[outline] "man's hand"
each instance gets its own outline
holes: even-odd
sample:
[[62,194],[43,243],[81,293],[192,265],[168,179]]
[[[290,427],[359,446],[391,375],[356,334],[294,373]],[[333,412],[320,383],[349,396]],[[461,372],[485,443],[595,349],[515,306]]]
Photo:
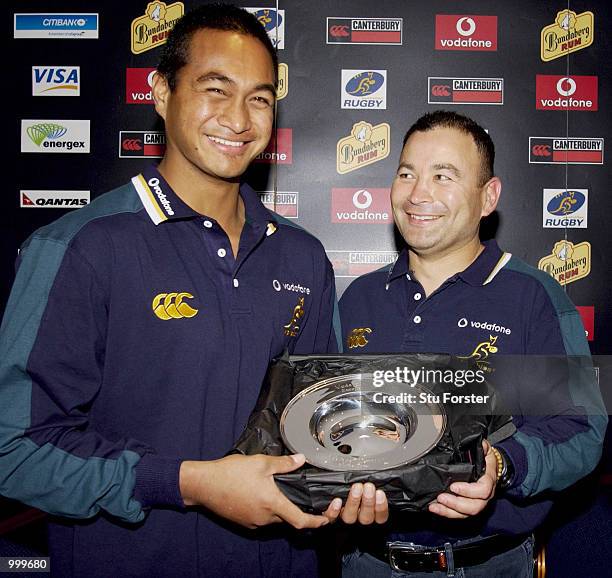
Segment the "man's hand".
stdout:
[[181,464],[180,475],[180,490],[186,505],[201,505],[221,516],[248,528],[254,528],[272,523],[286,522],[299,529],[320,527],[330,522],[329,518],[323,515],[316,516],[304,513],[284,496],[274,482],[273,474],[291,472],[302,466],[306,460],[302,454],[276,457],[260,455],[249,456],[233,455],[212,461],[186,461]]
[[329,507],[323,514],[333,522],[339,517],[347,524],[354,524],[356,521],[363,525],[368,525],[373,523],[382,524],[386,522],[389,516],[388,505],[385,493],[381,490],[376,490],[374,484],[368,482],[364,484],[358,483],[352,485],[349,495],[343,509],[341,498],[335,498],[331,503]]
[[437,499],[429,505],[429,512],[448,518],[461,519],[478,514],[486,507],[489,501],[494,495],[497,478],[497,463],[488,441],[483,440],[486,468],[484,474],[474,483],[460,482],[453,483],[449,488],[453,494],[445,493],[438,495]]

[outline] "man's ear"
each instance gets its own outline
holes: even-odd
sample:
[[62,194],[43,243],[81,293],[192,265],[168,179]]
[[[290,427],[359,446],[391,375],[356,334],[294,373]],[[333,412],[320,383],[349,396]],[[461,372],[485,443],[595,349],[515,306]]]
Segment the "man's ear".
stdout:
[[493,177],[483,186],[483,203],[481,217],[485,217],[491,214],[496,209],[501,193],[502,185],[500,179],[497,177]]
[[156,111],[165,121],[166,117],[166,113],[168,102],[171,92],[170,88],[166,79],[161,73],[155,72],[154,76],[153,76],[152,91]]

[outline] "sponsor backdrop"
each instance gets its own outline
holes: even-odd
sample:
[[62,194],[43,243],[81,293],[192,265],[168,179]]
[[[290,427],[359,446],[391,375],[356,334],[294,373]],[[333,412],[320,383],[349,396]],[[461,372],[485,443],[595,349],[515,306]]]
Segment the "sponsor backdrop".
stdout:
[[[235,2],[255,13],[278,47],[280,84],[276,136],[247,174],[265,204],[320,237],[334,266],[339,293],[357,276],[394,261],[398,248],[388,195],[405,130],[419,115],[442,107],[472,116],[489,131],[497,147],[496,171],[505,185],[498,211],[485,224],[483,236],[497,238],[502,247],[558,279],[579,308],[593,353],[612,353],[612,295],[608,283],[612,265],[608,219],[612,213],[605,145],[611,143],[612,19],[607,0],[556,2],[392,1],[374,3],[367,1],[259,2]],[[5,36],[10,72],[5,95],[11,110],[5,171],[8,178],[1,197],[2,234],[0,312],[8,296],[18,246],[32,231],[124,182],[163,155],[166,137],[154,111],[150,90],[151,77],[169,30],[184,11],[201,2],[33,1],[2,3]]]

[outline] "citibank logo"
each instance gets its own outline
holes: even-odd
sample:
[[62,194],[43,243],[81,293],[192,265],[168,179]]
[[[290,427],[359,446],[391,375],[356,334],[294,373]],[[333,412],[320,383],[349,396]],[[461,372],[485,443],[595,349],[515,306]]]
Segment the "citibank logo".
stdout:
[[152,302],[152,309],[155,315],[160,319],[164,320],[188,318],[194,317],[200,310],[193,308],[183,300],[188,299],[194,299],[193,295],[187,292],[172,292],[170,293],[161,293],[155,296]]

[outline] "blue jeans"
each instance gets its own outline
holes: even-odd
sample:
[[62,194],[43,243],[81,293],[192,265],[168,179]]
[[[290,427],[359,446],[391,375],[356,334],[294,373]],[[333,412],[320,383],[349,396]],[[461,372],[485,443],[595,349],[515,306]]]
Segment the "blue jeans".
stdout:
[[[467,567],[455,568],[454,577],[459,578],[532,578],[534,563],[533,556],[533,538],[529,537],[524,543],[513,549],[493,557],[483,564]],[[345,556],[343,560],[342,578],[446,578],[449,574],[445,571],[407,573],[394,571],[390,565],[368,554],[355,551]],[[468,543],[474,540],[457,541],[457,545]]]

